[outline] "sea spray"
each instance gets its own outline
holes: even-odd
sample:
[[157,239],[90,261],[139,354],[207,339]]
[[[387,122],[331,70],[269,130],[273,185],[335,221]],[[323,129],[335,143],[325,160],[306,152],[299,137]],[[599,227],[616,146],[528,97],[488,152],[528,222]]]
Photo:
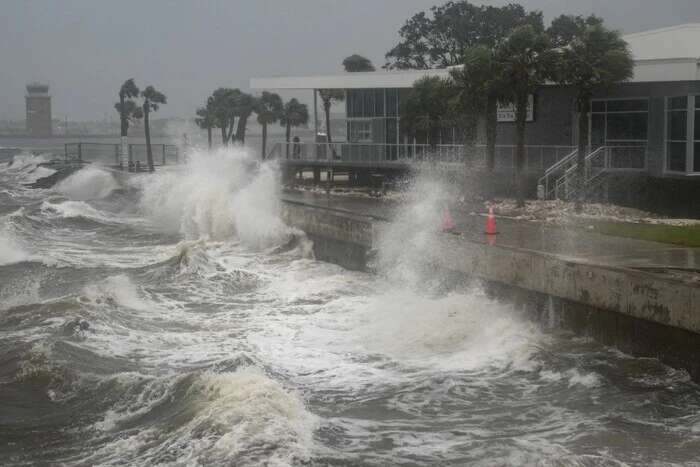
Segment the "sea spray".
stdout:
[[33,183],[38,179],[52,175],[56,171],[50,168],[39,165],[46,162],[51,158],[48,154],[41,154],[37,155],[30,153],[24,152],[15,156],[10,164],[0,164],[0,174],[13,177],[15,182],[28,183]]
[[30,260],[31,256],[30,255],[15,237],[8,229],[3,227],[4,228],[0,228],[0,266],[3,266],[13,264],[24,261]]
[[218,149],[210,152],[196,149],[189,152],[187,164],[181,168],[158,172],[154,175],[142,176],[137,181],[143,192],[140,204],[141,211],[160,227],[168,231],[181,234],[187,239],[227,240],[237,238],[251,247],[262,248],[285,242],[294,232],[284,225],[279,218],[279,204],[277,192],[279,186],[276,168],[269,164],[258,164],[245,148],[235,147]]
[[375,269],[389,281],[400,286],[417,287],[432,286],[437,278],[430,266],[434,262],[435,250],[439,245],[438,240],[441,218],[441,213],[449,198],[447,188],[441,179],[428,171],[421,171],[407,187],[408,198],[390,224],[382,228],[377,239]]

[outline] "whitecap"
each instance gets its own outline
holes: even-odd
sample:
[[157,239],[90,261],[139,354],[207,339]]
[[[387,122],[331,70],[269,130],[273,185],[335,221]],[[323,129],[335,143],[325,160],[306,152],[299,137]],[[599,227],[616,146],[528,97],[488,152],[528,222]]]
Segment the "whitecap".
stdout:
[[97,167],[92,166],[88,166],[74,173],[60,182],[55,188],[55,190],[73,200],[82,201],[105,198],[120,186],[111,173]]

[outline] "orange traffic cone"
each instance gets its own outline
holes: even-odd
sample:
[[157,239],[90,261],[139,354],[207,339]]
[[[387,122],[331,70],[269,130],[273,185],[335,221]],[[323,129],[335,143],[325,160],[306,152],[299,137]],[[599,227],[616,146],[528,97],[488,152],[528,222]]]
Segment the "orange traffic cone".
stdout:
[[496,226],[496,220],[493,211],[493,207],[489,207],[489,211],[486,224],[486,229],[485,233],[488,235],[494,235],[498,234],[498,232]]
[[456,226],[448,208],[446,206],[443,212],[443,216],[441,228],[442,232],[452,232]]

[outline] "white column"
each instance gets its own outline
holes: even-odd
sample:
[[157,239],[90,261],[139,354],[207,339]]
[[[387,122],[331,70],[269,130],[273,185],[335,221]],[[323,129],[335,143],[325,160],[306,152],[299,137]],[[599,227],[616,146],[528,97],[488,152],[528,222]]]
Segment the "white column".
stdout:
[[128,169],[129,158],[128,153],[128,136],[122,136],[120,143],[120,153],[121,155],[120,160],[121,164],[124,169]]

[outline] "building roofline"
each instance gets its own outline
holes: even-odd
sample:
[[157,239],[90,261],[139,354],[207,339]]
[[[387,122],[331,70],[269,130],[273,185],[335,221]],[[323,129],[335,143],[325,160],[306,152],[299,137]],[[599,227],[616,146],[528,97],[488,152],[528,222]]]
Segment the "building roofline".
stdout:
[[700,29],[700,23],[694,23],[687,23],[661,28],[656,29],[637,32],[623,35],[623,39],[634,38],[642,37],[650,35],[678,30],[691,28],[691,27]]

